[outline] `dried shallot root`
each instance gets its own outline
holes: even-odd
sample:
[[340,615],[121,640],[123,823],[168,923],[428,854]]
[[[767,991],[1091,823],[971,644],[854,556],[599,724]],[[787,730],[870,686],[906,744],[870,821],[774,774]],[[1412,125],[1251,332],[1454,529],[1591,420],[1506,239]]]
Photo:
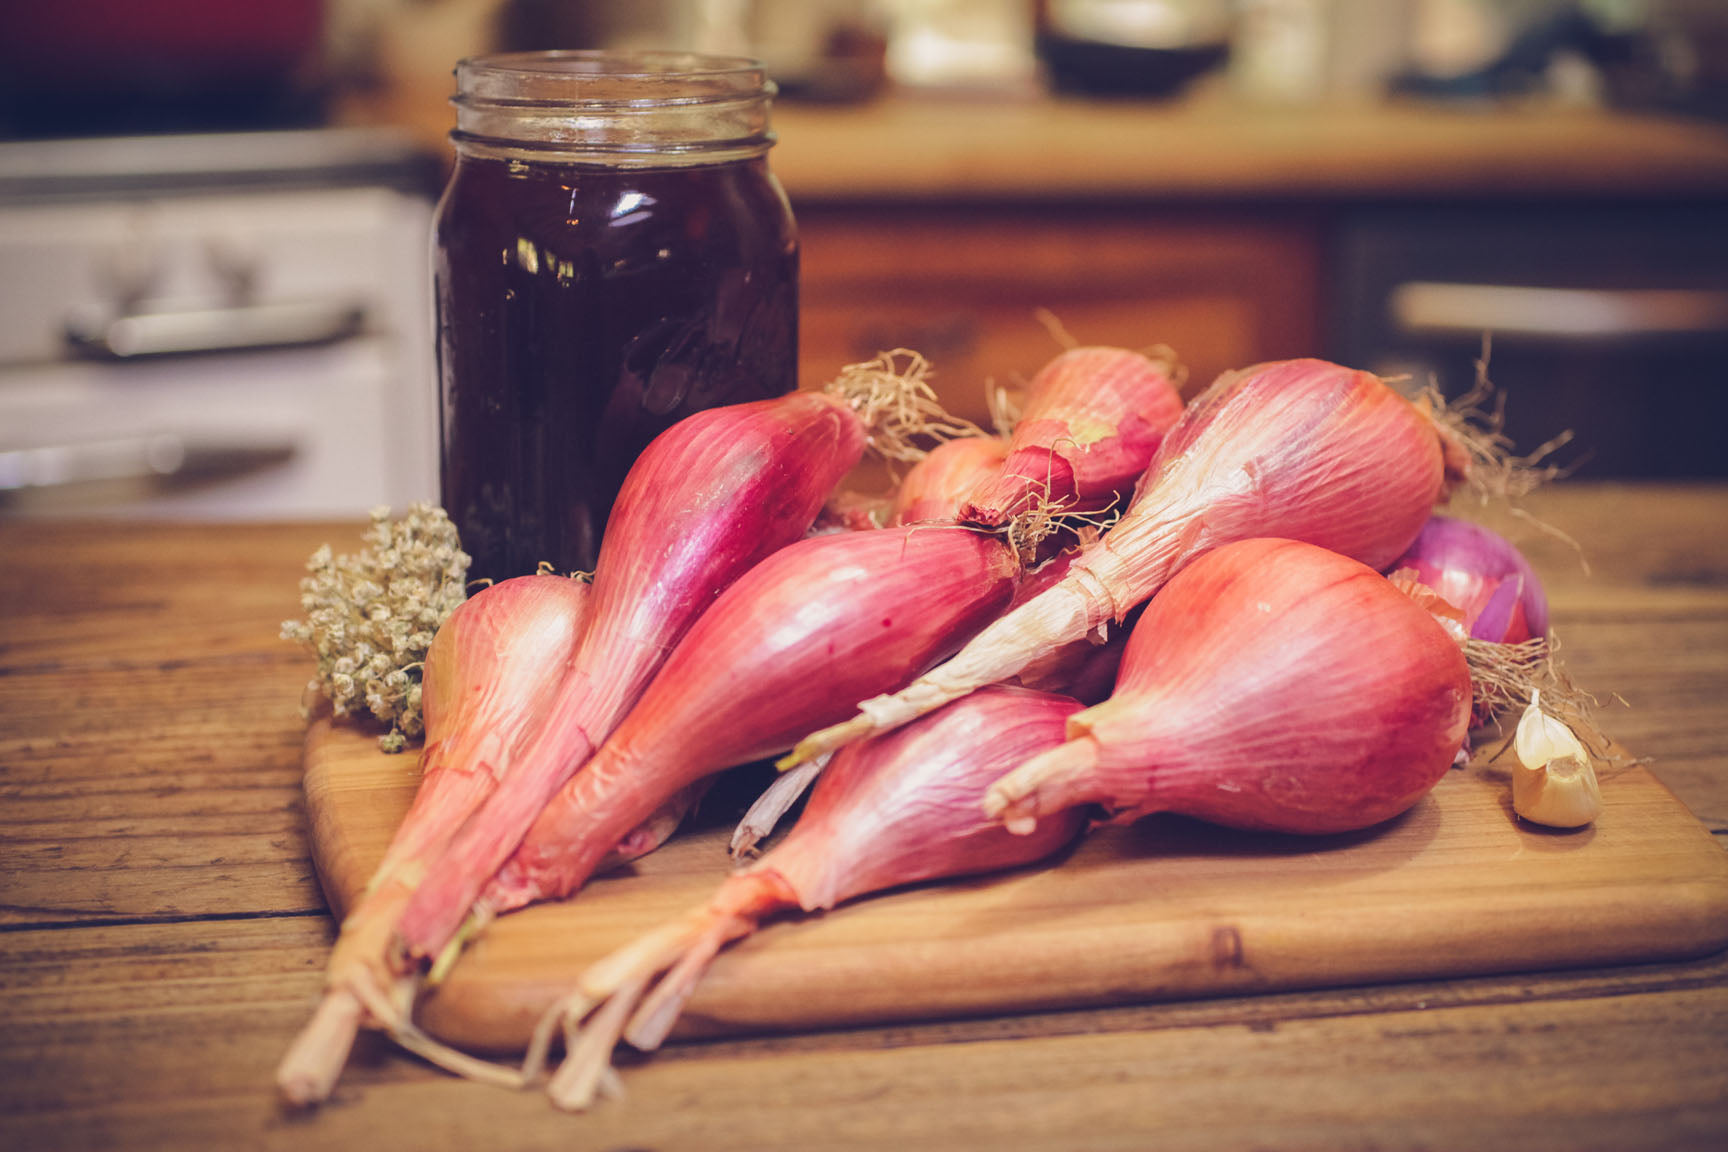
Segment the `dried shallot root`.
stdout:
[[555,1104],[569,1110],[587,1108],[608,1087],[611,1056],[620,1039],[644,1051],[659,1047],[713,960],[727,945],[756,931],[771,916],[814,912],[902,885],[992,872],[1048,859],[1076,839],[1085,821],[1074,811],[1042,821],[1032,836],[1012,836],[980,812],[976,796],[1007,768],[1059,743],[1078,703],[1064,696],[993,686],[897,731],[845,749],[823,771],[797,824],[772,850],[722,883],[709,902],[594,963],[544,1017],[524,1063],[524,1078],[539,1078],[554,1040],[564,1032],[566,1055],[547,1087]]
[[861,458],[866,446],[892,459],[914,459],[924,451],[916,442],[965,432],[940,411],[919,359],[903,370],[892,352],[869,364],[848,366],[829,386],[772,399],[706,410],[681,420],[654,440],[632,467],[614,505],[596,565],[589,626],[518,768],[459,831],[446,852],[428,863],[427,874],[399,920],[398,933],[410,958],[430,961],[444,951],[485,887],[559,788],[581,768],[625,716],[686,630],[720,593],[764,558],[806,535],[836,484]]
[[821,391],[846,403],[865,429],[869,446],[876,457],[893,462],[916,464],[927,453],[929,443],[985,434],[975,424],[946,412],[928,378],[931,370],[928,361],[916,351],[900,348],[879,353],[875,359],[845,366]]
[[532,901],[567,896],[588,880],[604,854],[669,796],[723,770],[782,752],[811,727],[845,715],[859,694],[897,686],[954,651],[1007,607],[1018,577],[1018,563],[999,538],[953,525],[922,525],[807,538],[772,555],[722,593],[682,639],[629,715],[588,763],[558,791],[474,906],[481,922]]
[[407,1025],[414,985],[393,953],[396,920],[412,895],[429,860],[445,849],[455,832],[508,775],[540,711],[555,690],[564,664],[575,650],[587,617],[589,585],[566,577],[544,574],[514,578],[485,588],[456,608],[436,631],[425,656],[421,694],[426,736],[419,763],[421,775],[415,798],[360,899],[344,919],[327,967],[325,990],[313,1016],[279,1065],[276,1081],[285,1100],[300,1106],[325,1099],[333,1088],[362,1023],[397,1032]]
[[1299,834],[1329,834],[1368,828],[1408,810],[1445,775],[1467,730],[1472,684],[1462,647],[1428,610],[1369,566],[1324,548],[1291,540],[1252,539],[1221,546],[1196,559],[1154,596],[1129,637],[1112,697],[1067,719],[1065,742],[1031,758],[988,786],[982,807],[1012,831],[1032,834],[1048,819],[1097,805],[1121,820],[1170,811],[1232,828]]
[[1118,624],[1194,558],[1227,543],[1263,535],[1302,540],[1381,569],[1406,551],[1438,502],[1466,478],[1476,449],[1427,400],[1411,401],[1371,374],[1316,360],[1292,360],[1227,373],[1187,407],[1163,442],[1120,520],[1074,557],[1064,578],[991,625],[953,658],[900,691],[862,701],[854,718],[810,735],[780,764],[788,768],[869,734],[896,726],[977,688],[1013,677],[1042,653]]

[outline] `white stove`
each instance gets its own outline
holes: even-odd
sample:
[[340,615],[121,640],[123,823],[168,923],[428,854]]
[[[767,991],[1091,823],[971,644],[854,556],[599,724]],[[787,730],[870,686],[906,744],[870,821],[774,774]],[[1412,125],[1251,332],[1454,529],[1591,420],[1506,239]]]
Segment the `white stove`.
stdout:
[[347,516],[437,496],[436,401],[429,262],[434,163],[390,133],[313,130],[0,144],[0,515],[117,515],[165,518],[272,519]]

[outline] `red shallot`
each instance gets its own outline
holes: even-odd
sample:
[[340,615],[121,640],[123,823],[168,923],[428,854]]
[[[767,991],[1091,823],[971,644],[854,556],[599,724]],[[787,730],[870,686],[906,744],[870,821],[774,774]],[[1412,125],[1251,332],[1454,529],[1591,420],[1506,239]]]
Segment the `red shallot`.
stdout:
[[1000,471],[1008,451],[1007,441],[995,436],[971,436],[952,439],[934,448],[901,479],[895,490],[890,508],[889,525],[954,521],[965,497],[983,482]]
[[1194,561],[1153,598],[1129,638],[1112,698],[1068,719],[1066,742],[1034,757],[989,786],[983,806],[1013,831],[1030,832],[1043,818],[1095,804],[1124,819],[1164,810],[1235,828],[1309,835],[1364,829],[1408,810],[1444,776],[1467,732],[1472,682],[1462,647],[1430,613],[1367,565],[1296,540],[1256,539],[1225,545]]
[[861,456],[870,428],[845,397],[825,391],[804,391],[773,399],[706,410],[680,421],[654,440],[631,469],[614,506],[595,569],[589,626],[517,771],[462,828],[430,870],[399,920],[398,931],[411,956],[436,957],[479,893],[559,786],[585,762],[632,706],[668,652],[715,596],[767,555],[804,536],[831,490]]
[[317,1010],[280,1065],[277,1078],[282,1093],[293,1104],[308,1104],[328,1097],[363,1018],[392,1029],[405,1021],[404,986],[390,947],[398,916],[412,895],[428,861],[441,852],[465,819],[511,774],[535,718],[555,690],[564,665],[580,639],[587,614],[589,585],[556,574],[512,578],[484,589],[460,604],[436,631],[423,664],[421,697],[426,737],[420,760],[421,778],[416,796],[361,899],[345,918],[327,966],[326,988]]
[[1173,380],[1174,365],[1131,350],[1109,347],[1083,347],[1068,350],[1047,363],[1028,384],[1021,411],[1015,422],[1004,463],[998,473],[975,489],[959,514],[962,522],[989,528],[1005,528],[1014,518],[1036,508],[1064,514],[1098,513],[1115,503],[1145,470],[1164,437],[1182,413],[1182,401]]
[[1603,810],[1600,788],[1587,742],[1604,743],[1590,713],[1591,698],[1573,685],[1557,659],[1544,590],[1536,572],[1515,546],[1493,531],[1475,523],[1437,515],[1426,524],[1412,547],[1389,568],[1394,583],[1414,582],[1443,601],[1456,606],[1459,631],[1467,631],[1465,650],[1474,680],[1473,726],[1485,726],[1509,710],[1521,708],[1513,739],[1517,762],[1511,770],[1513,810],[1519,817],[1552,827],[1573,828],[1591,823]]
[[808,729],[845,715],[860,695],[894,688],[952,652],[1007,607],[1019,569],[1001,538],[952,525],[924,525],[808,538],[771,555],[725,591],[692,627],[622,724],[540,813],[520,845],[482,895],[475,909],[478,922],[534,900],[567,896],[588,879],[600,859],[668,796],[715,772],[786,750]]
[[[953,523],[966,496],[999,470],[1007,451],[1007,441],[1000,436],[961,436],[937,445],[904,475],[887,498],[889,525]],[[729,851],[740,860],[753,853],[758,842],[770,834],[783,815],[800,799],[826,763],[825,756],[780,773],[749,808],[735,829]],[[1086,651],[1067,652],[1026,682],[1031,686],[1062,691],[1056,684],[1078,665],[1085,662],[1090,682],[1096,684],[1102,675],[1113,675],[1085,644]],[[1031,582],[1023,580],[1015,594],[1015,603],[1024,597]]]
[[1426,400],[1411,402],[1371,374],[1316,360],[1292,360],[1225,374],[1189,406],[1162,444],[1129,506],[1115,526],[1078,553],[1064,579],[993,623],[953,658],[899,692],[863,701],[855,718],[804,739],[781,766],[803,762],[876,730],[894,727],[981,686],[1012,677],[1042,653],[1120,621],[1195,557],[1231,541],[1269,535],[1304,540],[1380,568],[1404,553],[1437,503],[1470,466],[1470,451]]
[[1549,631],[1548,606],[1542,584],[1533,568],[1514,545],[1490,529],[1472,522],[1436,513],[1428,520],[1409,549],[1388,567],[1389,573],[1409,568],[1417,580],[1461,610],[1470,635],[1477,639],[1510,644],[1546,637]]
[[984,873],[1032,863],[1055,854],[1079,835],[1083,821],[1078,811],[1054,815],[1026,837],[1010,835],[981,813],[976,799],[983,787],[1009,767],[1063,740],[1064,721],[1080,707],[1077,702],[1057,695],[999,686],[980,691],[896,732],[847,748],[824,771],[795,827],[763,857],[726,879],[707,903],[594,963],[545,1017],[527,1058],[528,1077],[536,1074],[558,1024],[568,1033],[567,1056],[549,1086],[555,1104],[569,1109],[587,1107],[604,1084],[613,1048],[621,1037],[644,1050],[658,1047],[713,959],[726,945],[753,932],[771,915],[825,910],[848,900],[912,883]]

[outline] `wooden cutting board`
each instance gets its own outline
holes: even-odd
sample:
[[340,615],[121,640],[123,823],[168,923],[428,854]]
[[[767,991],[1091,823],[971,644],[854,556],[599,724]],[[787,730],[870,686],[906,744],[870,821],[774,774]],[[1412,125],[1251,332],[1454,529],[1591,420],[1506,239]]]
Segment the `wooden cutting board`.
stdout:
[[[1321,839],[1238,833],[1167,816],[1099,831],[1059,862],[986,879],[904,890],[852,903],[823,915],[775,923],[720,955],[687,1008],[678,1035],[788,1030],[1289,989],[1695,957],[1728,947],[1728,856],[1681,803],[1641,766],[1612,767],[1601,776],[1606,810],[1594,827],[1569,833],[1536,829],[1513,819],[1506,769],[1482,760],[1452,773],[1405,816],[1368,832]],[[665,919],[703,902],[727,871],[730,824],[709,822],[617,875],[599,878],[570,901],[530,908],[497,921],[418,1010],[423,1026],[449,1043],[484,1051],[521,1050],[543,1010],[586,964]],[[307,734],[305,782],[316,862],[329,900],[339,914],[361,893],[417,786],[416,756],[382,754],[371,734],[321,719]]]

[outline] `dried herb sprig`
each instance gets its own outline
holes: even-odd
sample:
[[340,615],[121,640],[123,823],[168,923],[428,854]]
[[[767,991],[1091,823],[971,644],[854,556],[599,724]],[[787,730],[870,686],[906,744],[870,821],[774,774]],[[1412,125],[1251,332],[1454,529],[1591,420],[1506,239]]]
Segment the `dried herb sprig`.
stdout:
[[391,521],[388,508],[374,509],[364,539],[368,545],[355,555],[335,555],[326,543],[307,562],[308,575],[301,580],[301,605],[306,619],[283,622],[282,637],[306,645],[318,658],[317,674],[307,685],[307,701],[319,694],[328,698],[337,717],[366,712],[391,728],[380,740],[380,748],[394,753],[422,734],[421,667],[436,630],[466,596],[465,580],[470,558],[460,550],[457,530],[441,508],[416,502],[400,520]]

